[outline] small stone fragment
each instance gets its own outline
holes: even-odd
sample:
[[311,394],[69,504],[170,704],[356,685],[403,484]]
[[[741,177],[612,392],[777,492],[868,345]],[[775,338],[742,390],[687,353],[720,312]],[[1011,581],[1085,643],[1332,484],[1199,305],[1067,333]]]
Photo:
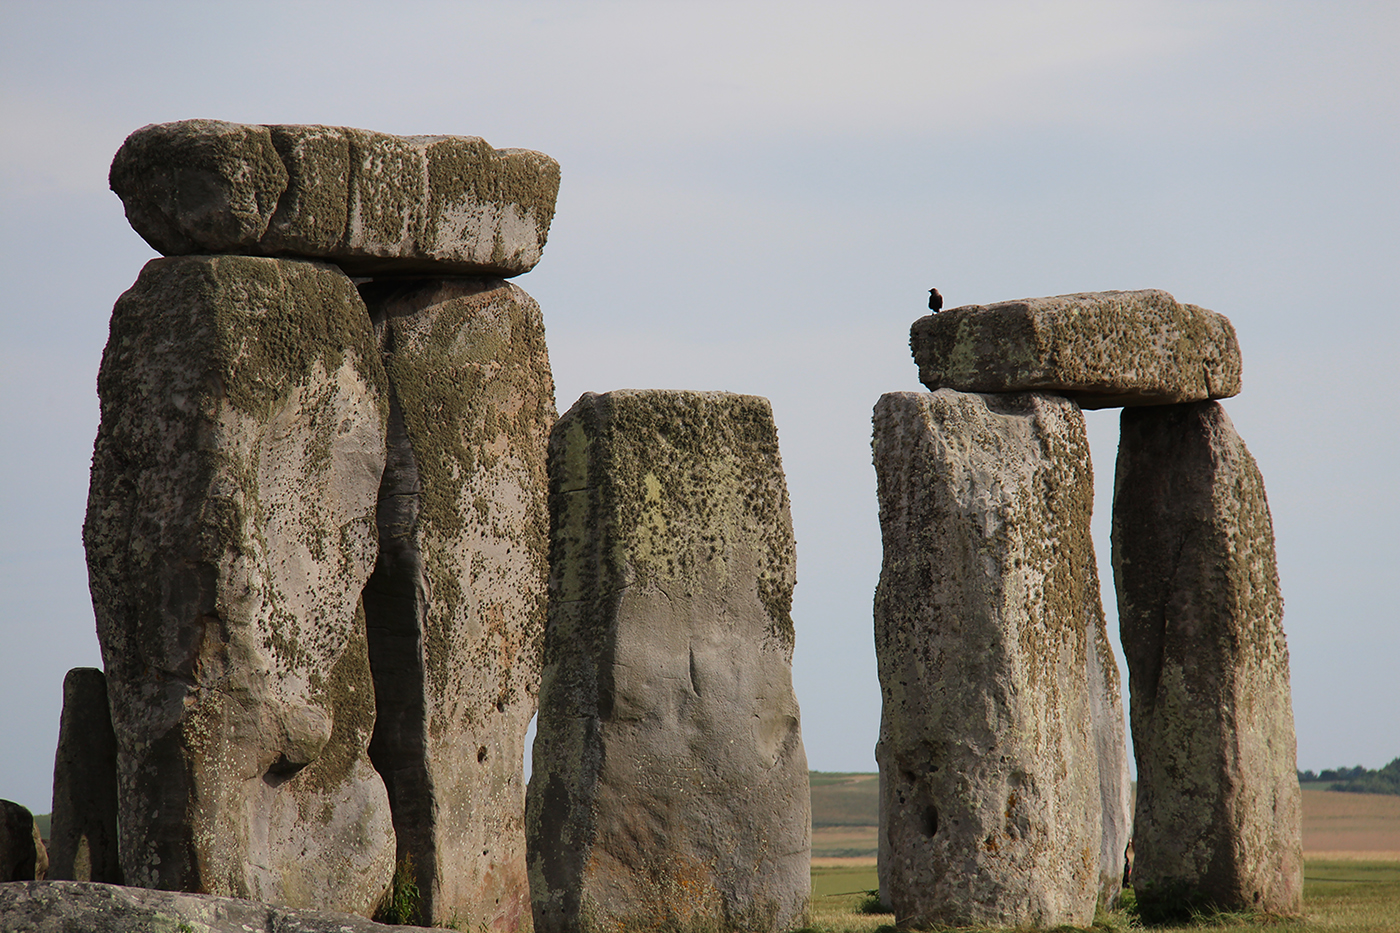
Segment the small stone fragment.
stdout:
[[536,933],[588,933],[605,930],[784,931],[804,924],[810,887],[810,793],[790,668],[794,642],[790,612],[795,563],[789,506],[770,407],[765,399],[723,393],[620,391],[582,397],[553,430],[549,448],[551,563],[549,614],[539,720],[526,808],[531,887]]
[[144,887],[225,894],[291,906],[315,905],[367,915],[390,882],[395,843],[386,793],[366,754],[375,715],[360,594],[377,556],[375,507],[384,458],[388,392],[369,316],[351,281],[333,267],[300,261],[229,256],[154,259],[116,304],[98,381],[102,412],[84,533],[92,594],[117,739],[121,867],[126,883]]
[[1144,290],[1088,293],[960,307],[918,319],[911,327],[911,345],[922,383],[933,391],[945,387],[964,392],[1048,391],[1074,398],[1084,409],[1177,403],[1234,396],[1240,392],[1241,360],[1234,329],[1226,317],[1196,306],[1179,304],[1167,291]]
[[875,639],[884,709],[877,753],[881,787],[879,870],[881,897],[905,926],[1088,927],[1101,889],[1102,798],[1091,673],[1102,617],[1090,533],[1092,474],[1083,416],[1075,402],[1049,394],[972,395],[945,389],[932,393],[893,393],[882,396],[874,412],[874,458],[878,482],[884,559],[875,601]]
[[240,125],[205,119],[144,127],[131,135],[116,155],[110,175],[111,188],[122,198],[131,226],[157,250],[168,256],[204,253],[295,256],[334,262],[354,275],[403,274],[513,276],[529,271],[539,261],[553,216],[559,181],[559,164],[542,153],[517,149],[495,150],[480,138],[457,136],[399,136],[357,129],[311,125]]
[[1300,910],[1302,886],[1301,816],[1289,674],[1271,520],[1260,471],[1219,403],[1203,403],[1124,410],[1114,495],[1113,552],[1122,642],[1127,661],[1138,787],[1134,835],[1134,889],[1144,920],[1173,919],[1196,909],[1259,910],[1288,914]]
[[416,871],[420,922],[506,931],[529,927],[530,906],[525,857],[523,754],[525,736],[537,702],[548,571],[546,445],[555,416],[553,387],[540,308],[523,290],[501,279],[457,279],[367,284],[361,288],[378,328],[393,399],[388,432],[389,461],[379,490],[379,560],[364,594],[379,719],[369,751],[390,792],[401,864],[408,858]]
[[64,699],[54,771],[53,807],[49,846],[51,879],[121,883],[117,829],[116,738],[112,728],[105,676],[99,669],[77,668],[70,670],[64,679]]
[[32,813],[25,807],[13,801],[0,799],[0,883],[13,881],[44,880],[48,866],[48,857]]

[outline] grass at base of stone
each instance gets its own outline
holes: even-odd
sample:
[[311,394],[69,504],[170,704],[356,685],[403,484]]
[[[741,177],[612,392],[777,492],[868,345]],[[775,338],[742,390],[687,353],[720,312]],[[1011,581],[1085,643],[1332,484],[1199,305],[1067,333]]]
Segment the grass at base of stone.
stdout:
[[[1208,930],[1268,930],[1283,933],[1400,933],[1400,862],[1381,861],[1306,860],[1305,865],[1304,909],[1300,917],[1285,917],[1249,912],[1234,912],[1200,915],[1190,923],[1161,926],[1143,926],[1135,915],[1130,896],[1124,909],[1099,914],[1087,933],[1117,933],[1138,929],[1160,933],[1197,933]],[[810,924],[802,933],[895,933],[894,915],[869,912],[878,883],[874,867],[846,868],[821,867],[812,869],[813,891]],[[996,933],[992,929],[937,927],[936,933]],[[1084,933],[1085,928],[1063,926],[1049,933]]]

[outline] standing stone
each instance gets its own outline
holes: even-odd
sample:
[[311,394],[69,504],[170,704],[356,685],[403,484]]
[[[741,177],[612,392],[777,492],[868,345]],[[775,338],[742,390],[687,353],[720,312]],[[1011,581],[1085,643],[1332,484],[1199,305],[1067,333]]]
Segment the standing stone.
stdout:
[[0,799],[0,882],[43,880],[46,876],[49,861],[45,847],[31,811],[22,805],[12,801]]
[[1144,919],[1169,918],[1198,908],[1249,909],[1293,913],[1301,906],[1301,819],[1289,674],[1271,521],[1260,471],[1219,404],[1207,402],[1123,411],[1113,511],[1113,562],[1118,591],[1121,636],[1129,672],[1132,728],[1139,780],[1134,835],[1134,888]]
[[401,865],[411,860],[420,897],[418,922],[507,931],[529,926],[530,903],[525,861],[523,754],[525,735],[536,706],[548,576],[546,446],[555,415],[552,381],[540,308],[525,292],[501,279],[450,279],[363,287],[380,336],[392,397],[386,466],[379,499],[380,558],[364,593],[379,718],[369,752],[389,791]]
[[1093,595],[1086,600],[1087,624],[1093,643],[1087,653],[1089,698],[1094,741],[1097,756],[1102,819],[1102,831],[1099,861],[1100,876],[1098,902],[1104,909],[1114,909],[1122,892],[1125,856],[1132,834],[1132,778],[1129,764],[1120,674],[1108,634],[1101,599],[1096,561],[1090,564],[1089,577]]
[[884,706],[877,755],[881,778],[879,865],[881,896],[903,925],[1088,926],[1100,888],[1101,796],[1089,677],[1096,599],[1091,538],[1092,476],[1083,415],[1074,401],[1042,394],[972,395],[945,389],[932,393],[892,393],[881,397],[874,414],[874,458],[878,480],[884,561],[875,600],[875,639]]
[[536,933],[586,933],[603,930],[780,931],[803,925],[809,896],[810,802],[807,767],[790,671],[794,635],[790,613],[796,563],[788,500],[769,403],[761,398],[720,393],[622,391],[582,396],[551,434],[549,453],[551,544],[550,606],[539,720],[527,806],[531,889]]
[[111,722],[105,675],[99,670],[91,668],[70,669],[64,680],[64,699],[54,771],[52,823],[50,830],[50,869],[48,877],[57,880],[90,881],[120,884],[122,880],[118,852],[117,819],[117,745]]
[[228,256],[152,260],[116,305],[99,376],[102,419],[95,449],[84,541],[117,743],[122,873],[128,884],[367,914],[388,885],[395,844],[386,793],[366,754],[375,715],[360,594],[377,554],[374,510],[384,462],[388,393],[368,313],[349,279],[332,267],[301,261]]

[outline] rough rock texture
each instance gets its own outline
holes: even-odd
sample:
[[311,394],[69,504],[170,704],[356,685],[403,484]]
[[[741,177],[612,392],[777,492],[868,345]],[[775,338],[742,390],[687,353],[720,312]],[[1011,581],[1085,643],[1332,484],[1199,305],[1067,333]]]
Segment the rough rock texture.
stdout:
[[1102,606],[1096,561],[1091,561],[1089,571],[1092,596],[1086,597],[1087,623],[1093,644],[1087,653],[1089,699],[1094,742],[1097,756],[1102,824],[1100,855],[1099,903],[1106,909],[1114,908],[1121,894],[1126,850],[1132,836],[1132,777],[1129,766],[1120,674],[1106,627]]
[[168,256],[207,252],[297,256],[332,261],[353,274],[414,273],[514,276],[528,271],[539,261],[552,219],[559,182],[558,163],[542,153],[515,149],[495,150],[478,137],[400,136],[342,127],[234,124],[210,119],[147,126],[130,135],[112,161],[110,185],[123,201],[131,226],[156,250]]
[[612,930],[779,931],[802,925],[809,895],[810,803],[807,767],[789,669],[794,640],[790,611],[795,565],[789,506],[770,407],[765,399],[720,393],[623,391],[583,396],[553,429],[549,451],[551,534],[550,616],[527,814],[531,886],[536,933]]
[[317,910],[291,910],[246,900],[69,881],[0,884],[0,928],[7,933],[396,933],[422,933],[419,927],[380,925],[359,917]]
[[31,811],[16,802],[0,799],[0,881],[43,880],[46,876],[49,860]]
[[369,754],[388,786],[401,858],[414,862],[422,921],[507,930],[529,925],[530,904],[525,862],[523,753],[525,735],[537,702],[548,571],[546,446],[556,410],[540,308],[524,291],[499,279],[451,279],[363,287],[380,337],[393,394],[388,459],[379,502],[380,559],[364,593],[379,717]]
[[1090,529],[1092,474],[1082,412],[1071,400],[1043,394],[971,395],[944,389],[934,393],[891,393],[880,398],[874,413],[874,453],[885,559],[875,599],[875,640],[884,707],[877,756],[881,778],[879,872],[881,896],[901,925],[1088,926],[1100,888],[1101,795],[1089,680],[1098,606]]
[[1130,678],[1131,717],[1139,782],[1134,833],[1134,888],[1145,918],[1163,917],[1205,906],[1296,912],[1301,902],[1300,802],[1289,674],[1271,521],[1261,474],[1221,406],[1210,403],[1124,410],[1114,496],[1113,553],[1122,640]]
[[376,557],[375,505],[384,461],[388,393],[368,313],[350,281],[335,268],[302,261],[227,256],[154,259],[116,304],[98,381],[102,418],[95,449],[84,539],[117,745],[122,875],[130,885],[248,897],[270,903],[367,913],[385,889],[392,871],[394,843],[387,796],[366,752],[375,716],[360,595]]
[[105,676],[100,670],[89,668],[70,669],[64,680],[64,698],[54,770],[52,821],[50,831],[50,879],[121,883],[117,830],[116,738],[111,723]]
[[1234,329],[1226,317],[1196,306],[1179,304],[1164,290],[1088,293],[955,308],[921,318],[911,326],[911,345],[922,383],[932,390],[946,387],[965,392],[1050,391],[1069,396],[1086,409],[1185,402],[1234,396],[1240,392],[1241,361]]

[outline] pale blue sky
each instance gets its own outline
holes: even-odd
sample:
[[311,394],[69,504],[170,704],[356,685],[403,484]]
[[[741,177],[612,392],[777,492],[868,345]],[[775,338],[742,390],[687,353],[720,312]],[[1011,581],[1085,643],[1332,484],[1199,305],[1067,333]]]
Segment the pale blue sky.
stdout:
[[[819,770],[871,770],[879,713],[870,605],[880,560],[869,417],[881,392],[919,389],[906,335],[934,284],[952,305],[1090,290],[1160,288],[1231,317],[1243,345],[1245,393],[1225,405],[1265,473],[1278,541],[1302,768],[1382,764],[1400,754],[1400,618],[1391,583],[1400,557],[1400,430],[1390,406],[1400,335],[1393,304],[1400,287],[1400,5],[1393,2],[886,2],[34,3],[0,0],[0,268],[5,283],[0,378],[0,795],[46,811],[64,671],[99,663],[79,534],[97,412],[94,383],[111,305],[153,253],[130,229],[106,183],[107,165],[125,135],[143,124],[189,118],[352,125],[393,132],[480,135],[496,146],[540,149],[561,161],[563,182],[550,243],[537,270],[517,280],[544,308],[561,412],[583,391],[631,387],[726,389],[772,398],[793,502],[799,557],[795,675],[809,760]],[[1089,414],[1099,485],[1096,532],[1112,621],[1106,533],[1117,417]]]

